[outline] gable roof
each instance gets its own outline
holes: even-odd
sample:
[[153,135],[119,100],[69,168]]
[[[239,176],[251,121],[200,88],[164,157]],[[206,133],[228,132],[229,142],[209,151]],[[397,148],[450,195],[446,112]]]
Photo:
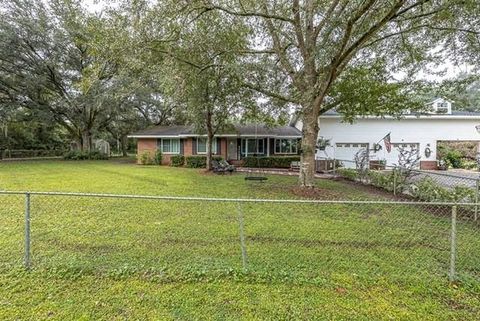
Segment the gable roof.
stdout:
[[[292,126],[282,126],[270,127],[263,124],[246,124],[244,125],[234,125],[230,130],[226,130],[220,133],[216,134],[216,136],[229,137],[253,137],[251,136],[286,137],[301,138],[301,131]],[[136,138],[175,137],[186,137],[207,136],[204,134],[197,134],[195,131],[193,126],[179,125],[172,126],[157,126],[138,131],[129,135],[129,137]]]

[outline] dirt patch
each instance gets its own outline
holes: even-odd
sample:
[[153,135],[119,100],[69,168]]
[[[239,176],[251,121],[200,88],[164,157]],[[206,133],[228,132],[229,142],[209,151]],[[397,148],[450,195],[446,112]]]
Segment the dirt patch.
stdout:
[[303,188],[299,186],[295,186],[291,188],[291,193],[297,196],[304,198],[310,199],[329,200],[335,200],[344,198],[344,196],[340,193],[333,191],[329,189],[316,187],[314,188]]
[[376,186],[370,185],[366,185],[359,182],[354,182],[347,179],[341,178],[332,178],[331,180],[347,185],[353,186],[357,189],[369,195],[384,199],[390,200],[403,201],[410,201],[414,200],[413,198],[403,194],[399,195],[394,195],[393,193]]

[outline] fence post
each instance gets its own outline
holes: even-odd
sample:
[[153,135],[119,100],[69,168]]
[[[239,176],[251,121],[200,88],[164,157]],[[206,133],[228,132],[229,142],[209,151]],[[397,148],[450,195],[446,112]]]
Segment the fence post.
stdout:
[[31,196],[29,192],[28,191],[25,195],[25,246],[24,265],[26,269],[30,269],[30,247],[31,243],[30,234],[30,196]]
[[393,168],[393,193],[396,197],[397,187],[397,172],[396,168]]
[[478,208],[479,196],[480,182],[480,178],[477,178],[476,180],[475,197],[475,202],[474,217],[474,221],[477,221],[478,217]]
[[242,265],[244,270],[248,269],[247,268],[247,254],[245,241],[244,228],[244,223],[243,216],[240,203],[237,203],[238,220],[239,224],[239,228],[240,242],[242,258]]
[[450,265],[449,280],[451,281],[455,281],[456,277],[456,271],[455,267],[456,261],[456,233],[457,211],[457,207],[455,204],[453,207],[452,205],[451,227],[451,235],[450,240],[451,244],[450,257]]

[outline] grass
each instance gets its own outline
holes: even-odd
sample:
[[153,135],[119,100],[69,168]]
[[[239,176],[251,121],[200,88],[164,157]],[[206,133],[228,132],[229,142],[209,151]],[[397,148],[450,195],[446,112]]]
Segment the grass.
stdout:
[[[462,221],[458,222],[460,282],[449,283],[447,278],[449,251],[449,229],[448,208],[400,205],[288,204],[253,204],[209,203],[149,200],[118,200],[103,198],[76,198],[61,196],[32,196],[32,271],[25,271],[21,266],[23,247],[23,196],[2,195],[0,202],[0,319],[110,320],[114,319],[207,320],[242,319],[246,320],[311,319],[364,320],[402,319],[409,320],[476,320],[480,314],[479,254],[480,246],[479,227]],[[49,162],[0,163],[0,190],[55,191],[241,198],[301,198],[295,189],[296,177],[270,176],[266,183],[245,182],[242,175],[223,176],[211,175],[192,169],[138,166],[124,162]],[[319,197],[339,199],[369,199],[382,197],[381,193],[344,182],[318,180]],[[239,237],[239,220],[243,221],[248,265],[243,269]]]

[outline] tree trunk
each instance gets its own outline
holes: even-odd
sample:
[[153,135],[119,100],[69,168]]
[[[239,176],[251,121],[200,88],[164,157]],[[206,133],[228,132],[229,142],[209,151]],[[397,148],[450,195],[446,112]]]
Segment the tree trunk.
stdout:
[[206,167],[207,171],[213,170],[212,169],[212,144],[213,138],[209,135],[208,134],[206,145],[207,143],[206,158]]
[[120,141],[121,143],[121,148],[123,158],[128,156],[127,147],[128,143],[128,139],[126,135],[125,135],[123,136],[122,136]]
[[318,120],[318,114],[311,112],[309,113],[305,113],[303,119],[302,139],[301,146],[301,162],[299,178],[299,182],[302,187],[314,187],[315,167],[315,157],[316,145],[318,134],[319,129]]
[[212,169],[212,147],[213,139],[214,135],[212,125],[212,114],[209,110],[207,113],[206,122],[207,135],[207,139],[206,146],[207,144],[206,157],[206,167],[207,171],[213,170]]
[[81,139],[82,143],[81,147],[82,151],[88,152],[92,151],[92,136],[90,131],[88,130],[84,130],[82,133],[82,137]]

